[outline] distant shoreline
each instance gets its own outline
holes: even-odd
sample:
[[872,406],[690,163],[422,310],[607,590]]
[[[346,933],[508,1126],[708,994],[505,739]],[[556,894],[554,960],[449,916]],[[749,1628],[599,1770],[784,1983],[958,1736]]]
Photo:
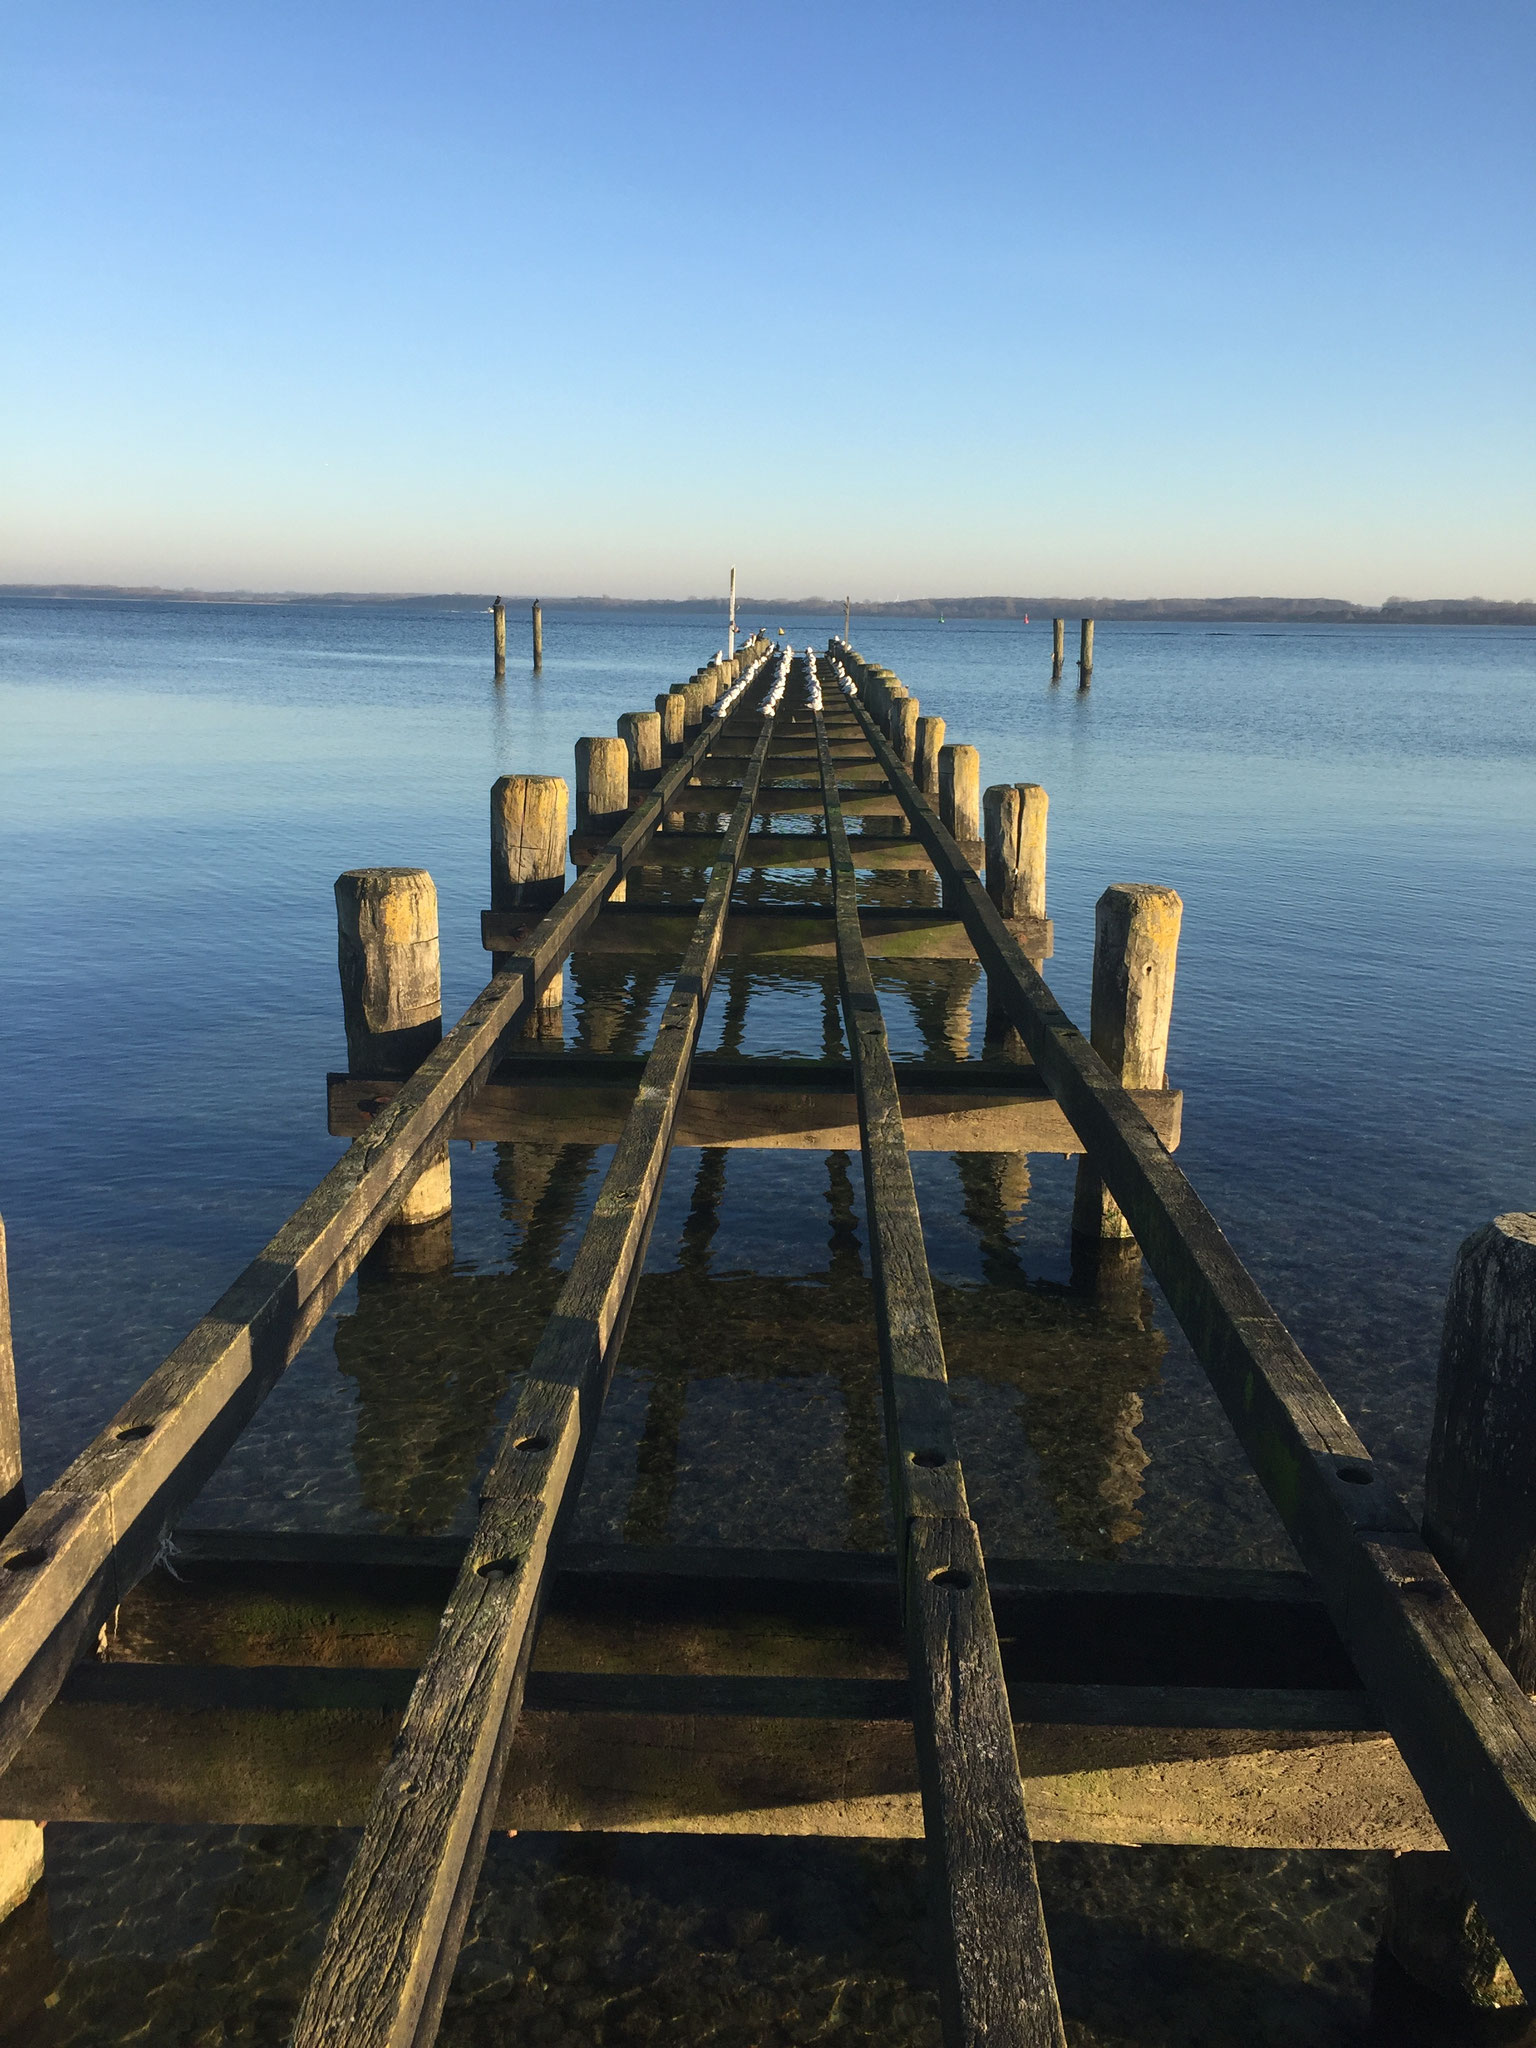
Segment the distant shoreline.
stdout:
[[[1326,598],[1124,598],[1047,596],[1043,597],[968,597],[852,602],[853,616],[952,619],[1030,619],[1035,624],[1056,617],[1135,621],[1263,623],[1536,625],[1536,601],[1502,601],[1479,598],[1412,600],[1392,598],[1379,607]],[[474,611],[488,609],[494,593],[256,592],[74,584],[0,584],[0,598],[64,601],[291,606],[308,605],[417,607]],[[645,599],[578,596],[542,598],[547,610],[620,610],[724,616],[724,598]],[[738,598],[738,618],[749,623],[776,616],[841,613],[842,599],[794,598]],[[509,608],[529,606],[532,595],[506,597]]]

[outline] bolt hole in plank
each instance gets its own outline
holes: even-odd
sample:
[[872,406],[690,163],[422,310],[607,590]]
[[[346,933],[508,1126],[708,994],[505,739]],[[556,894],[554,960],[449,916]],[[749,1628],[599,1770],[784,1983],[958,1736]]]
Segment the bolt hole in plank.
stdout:
[[541,1433],[518,1438],[514,1448],[535,1454],[549,1449],[549,1439]]
[[1374,1476],[1370,1468],[1357,1464],[1344,1464],[1336,1468],[1338,1477],[1343,1481],[1356,1485],[1366,1485],[1371,1484]]
[[150,1436],[158,1425],[154,1422],[146,1422],[125,1427],[116,1432],[117,1442],[134,1442],[143,1440]]
[[946,1567],[929,1574],[932,1583],[957,1591],[969,1589],[972,1583],[971,1573],[957,1567]]
[[911,1454],[912,1462],[923,1469],[935,1470],[944,1467],[947,1462],[947,1456],[943,1451],[935,1449],[918,1449]]
[[6,1558],[4,1568],[9,1571],[20,1571],[33,1569],[43,1564],[47,1560],[48,1552],[42,1548],[29,1548],[17,1552]]
[[517,1569],[519,1560],[510,1556],[485,1561],[476,1567],[478,1575],[486,1579],[497,1580],[511,1577]]

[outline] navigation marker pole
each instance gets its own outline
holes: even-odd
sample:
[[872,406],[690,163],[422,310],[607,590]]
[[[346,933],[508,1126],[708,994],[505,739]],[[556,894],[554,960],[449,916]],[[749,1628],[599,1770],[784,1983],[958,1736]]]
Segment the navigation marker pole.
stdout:
[[729,614],[727,655],[731,657],[735,656],[737,627],[736,616],[736,569],[732,565],[730,572]]

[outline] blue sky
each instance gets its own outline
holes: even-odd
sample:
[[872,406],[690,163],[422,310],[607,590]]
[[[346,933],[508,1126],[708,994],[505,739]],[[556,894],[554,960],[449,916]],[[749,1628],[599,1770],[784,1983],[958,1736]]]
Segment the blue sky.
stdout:
[[1535,595],[1536,11],[1523,4],[1343,4],[733,5],[233,4],[52,4],[13,14],[0,51],[4,425],[0,577],[290,588],[467,589],[662,595],[717,589],[731,560],[757,593]]

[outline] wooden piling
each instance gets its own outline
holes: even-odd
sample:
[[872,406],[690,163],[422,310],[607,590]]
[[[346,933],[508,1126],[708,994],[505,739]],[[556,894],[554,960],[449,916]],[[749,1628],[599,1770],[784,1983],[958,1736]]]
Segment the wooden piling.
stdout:
[[976,841],[981,835],[979,788],[980,752],[972,745],[949,743],[941,746],[938,757],[938,778],[941,821],[954,838],[962,843]]
[[1048,794],[1040,785],[1029,783],[988,787],[984,797],[985,885],[989,896],[1006,919],[1044,919],[1046,914],[1046,850]]
[[[1424,1534],[1455,1587],[1523,1692],[1536,1692],[1536,1486],[1532,1474],[1531,1445],[1536,1439],[1536,1214],[1509,1212],[1466,1239],[1458,1251],[1443,1325],[1433,1429],[1426,1476]],[[1481,2010],[1522,2005],[1525,2001],[1454,1857],[1442,1852],[1403,1855],[1392,1864],[1384,1944],[1402,1972],[1453,2008]]]
[[916,724],[913,776],[918,788],[927,796],[937,798],[939,791],[939,754],[944,744],[946,726],[944,718],[934,715],[919,715]]
[[[491,792],[491,908],[523,912],[531,929],[557,901],[565,888],[569,799],[567,784],[559,777],[520,775],[499,777]],[[563,972],[556,972],[546,983],[524,1028],[525,1037],[544,1038],[562,1035]],[[492,953],[492,973],[507,971],[514,954]]]
[[[629,749],[621,738],[589,737],[576,741],[576,781],[577,831],[588,832],[616,831],[623,822],[629,807]],[[626,886],[621,880],[607,900],[614,903],[626,901]]]
[[662,720],[659,712],[641,712],[622,713],[617,722],[618,734],[626,742],[631,776],[637,771],[652,772],[660,769],[662,761]]
[[1053,638],[1052,669],[1052,681],[1059,680],[1064,670],[1064,640],[1065,622],[1063,618],[1056,618],[1052,620]]
[[[1045,956],[1047,792],[1037,784],[990,786],[983,797],[983,831],[985,850],[985,885],[988,895],[1014,931],[1036,971],[1042,970]],[[988,978],[985,1035],[988,1046],[1014,1062],[1029,1059],[1018,1031],[1009,1021],[1001,994]]]
[[660,741],[663,760],[671,760],[681,751],[685,743],[685,700],[680,690],[655,697],[655,702],[660,724]]
[[1085,617],[1080,623],[1080,654],[1078,663],[1081,683],[1085,685],[1091,677],[1093,664],[1094,619]]
[[21,1515],[25,1505],[19,1415],[11,1326],[5,1222],[0,1217],[0,1535],[4,1535]]
[[701,680],[694,680],[683,686],[682,693],[685,707],[684,716],[685,733],[696,731],[702,723],[706,702],[706,686]]
[[506,671],[506,625],[505,608],[502,597],[498,595],[495,599],[492,610],[493,628],[494,674],[497,680],[505,679]]
[[[1092,1047],[1123,1089],[1162,1089],[1166,1084],[1166,1060],[1183,901],[1172,888],[1147,884],[1116,884],[1106,889],[1097,904],[1090,1021]],[[1132,1239],[1132,1229],[1085,1157],[1079,1162],[1072,1233],[1087,1240]]]
[[915,766],[920,703],[915,697],[906,694],[892,705],[891,742],[909,770]]
[[542,668],[543,652],[542,614],[540,601],[536,599],[532,605],[532,626],[533,666],[537,670]]
[[[442,1038],[439,940],[436,890],[429,873],[418,868],[372,868],[346,872],[337,879],[338,957],[350,1073],[376,1080],[410,1076]],[[394,1214],[382,1240],[391,1267],[424,1271],[451,1262],[451,1174],[446,1143],[427,1162]],[[428,1225],[438,1226],[428,1238],[414,1235]]]

